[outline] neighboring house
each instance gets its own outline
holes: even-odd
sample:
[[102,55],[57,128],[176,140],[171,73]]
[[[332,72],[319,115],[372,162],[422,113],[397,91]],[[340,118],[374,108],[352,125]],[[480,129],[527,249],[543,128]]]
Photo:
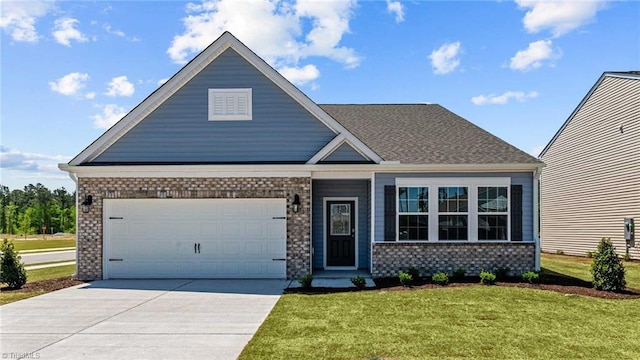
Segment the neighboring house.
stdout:
[[601,238],[610,237],[620,255],[628,251],[631,256],[640,260],[640,250],[637,246],[626,249],[624,218],[634,218],[636,223],[640,222],[640,72],[605,72],[598,80],[541,153],[540,157],[547,165],[541,176],[541,242],[543,251],[585,256],[588,252],[595,251]]
[[436,104],[432,105],[317,105],[228,32],[224,34],[70,162],[59,166],[78,181],[77,272],[80,279],[133,278],[295,278],[320,270],[363,269],[375,277],[396,276],[398,271],[415,265],[424,275],[464,267],[469,274],[505,265],[518,274],[538,267],[536,182],[543,163]]

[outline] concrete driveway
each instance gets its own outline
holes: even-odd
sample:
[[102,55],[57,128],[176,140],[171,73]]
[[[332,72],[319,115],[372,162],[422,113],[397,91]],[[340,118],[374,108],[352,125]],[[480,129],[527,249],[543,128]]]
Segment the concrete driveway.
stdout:
[[287,282],[283,280],[107,280],[85,284],[5,305],[0,307],[0,352],[3,359],[16,359],[22,357],[29,359],[235,359],[267,316],[279,298]]

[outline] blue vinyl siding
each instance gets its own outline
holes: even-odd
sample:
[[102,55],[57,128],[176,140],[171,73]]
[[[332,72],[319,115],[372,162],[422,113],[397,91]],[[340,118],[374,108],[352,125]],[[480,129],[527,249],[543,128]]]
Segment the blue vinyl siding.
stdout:
[[[257,162],[305,162],[336,136],[327,127],[232,49],[228,49],[137,125],[92,162],[134,163],[139,162],[178,163],[199,162],[222,163]],[[253,119],[248,121],[208,121],[208,88],[251,88],[253,93],[252,101]]]
[[344,143],[341,145],[326,157],[322,162],[370,162],[356,151],[347,143]]
[[533,174],[530,171],[521,173],[470,173],[466,174],[452,173],[377,173],[375,179],[375,197],[376,201],[375,206],[375,241],[384,241],[384,185],[395,185],[395,178],[441,178],[445,177],[454,178],[463,178],[474,177],[478,178],[485,177],[511,177],[511,185],[522,185],[523,195],[523,241],[533,241],[534,237],[533,231],[533,223],[534,219],[533,214]]
[[324,267],[324,229],[325,225],[324,206],[324,197],[358,197],[358,263],[360,268],[365,268],[369,271],[370,261],[370,220],[369,202],[370,182],[367,180],[312,180],[312,225],[313,267],[317,269]]

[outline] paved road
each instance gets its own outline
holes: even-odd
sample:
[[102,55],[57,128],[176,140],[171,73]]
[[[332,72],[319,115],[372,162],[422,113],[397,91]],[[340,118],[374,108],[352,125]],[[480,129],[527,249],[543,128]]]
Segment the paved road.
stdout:
[[0,309],[2,315],[0,353],[8,359],[13,359],[14,354],[21,354],[26,359],[154,359],[236,359],[278,300],[287,282],[283,280],[107,280],[93,282],[4,305]]
[[44,253],[24,254],[20,254],[22,261],[25,265],[43,263],[47,262],[70,261],[75,260],[76,254],[75,256],[76,250],[68,250],[66,251],[48,252]]

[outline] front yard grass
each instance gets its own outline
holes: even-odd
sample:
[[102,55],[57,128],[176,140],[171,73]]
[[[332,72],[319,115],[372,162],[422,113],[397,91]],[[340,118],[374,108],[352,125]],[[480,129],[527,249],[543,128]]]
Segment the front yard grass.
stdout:
[[[284,294],[261,327],[241,354],[240,359],[268,358],[273,359],[372,359],[509,358],[547,359],[554,358],[602,359],[607,358],[635,358],[640,352],[640,343],[636,340],[640,331],[640,300],[611,300],[514,287],[472,285],[419,290],[393,291],[378,290],[327,294]],[[547,271],[591,282],[590,265],[592,259],[543,254],[542,266]],[[626,262],[628,287],[640,288],[640,262]]]
[[[27,270],[27,283],[25,286],[30,285],[39,281],[67,278],[71,276],[75,271],[75,265],[67,265],[61,266],[31,270]],[[34,289],[36,290],[24,291],[2,291],[0,294],[0,305],[2,305],[40,295],[51,291],[47,289]]]

